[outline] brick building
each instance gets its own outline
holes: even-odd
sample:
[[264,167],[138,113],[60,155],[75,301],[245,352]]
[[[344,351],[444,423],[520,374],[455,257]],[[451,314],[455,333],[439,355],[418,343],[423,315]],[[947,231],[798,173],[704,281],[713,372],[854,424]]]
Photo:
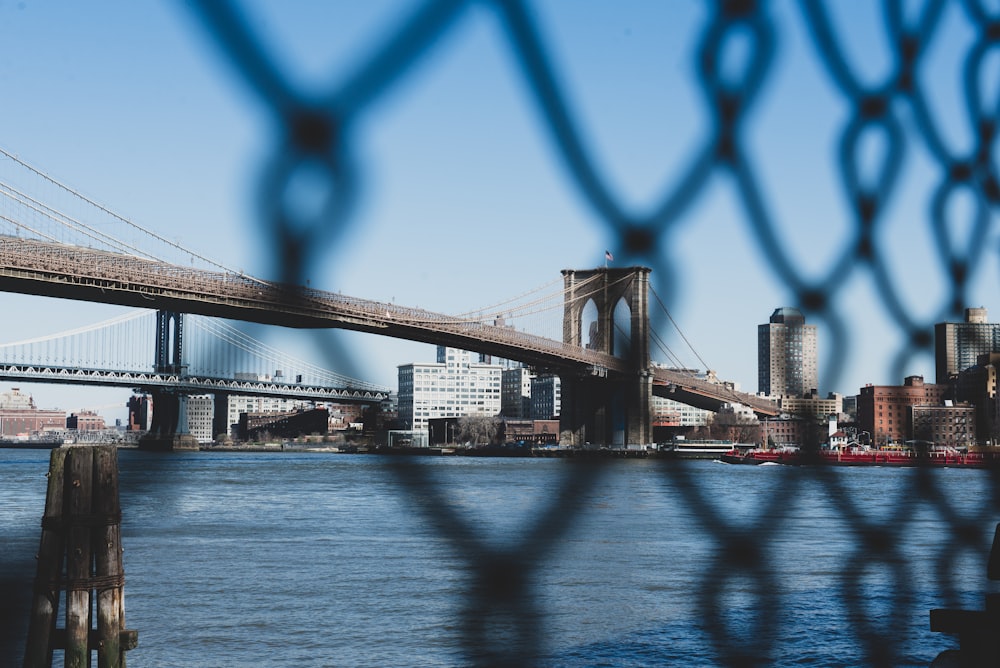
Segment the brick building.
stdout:
[[128,431],[148,431],[151,424],[153,407],[151,395],[145,394],[135,394],[129,398],[127,403],[128,413]]
[[301,435],[318,434],[326,434],[328,430],[329,413],[326,408],[313,408],[284,413],[241,413],[238,425],[238,438],[244,441],[275,438],[294,438]]
[[32,397],[21,393],[18,388],[12,388],[10,392],[0,393],[0,436],[19,436],[35,434],[47,431],[64,429],[66,425],[66,412],[57,410],[43,410],[37,408]]
[[910,376],[905,378],[903,386],[887,386],[867,385],[861,389],[857,402],[857,421],[859,433],[868,432],[874,444],[901,443],[912,438],[912,406],[942,406],[951,389],[949,385],[924,383],[923,376]]
[[964,448],[976,443],[975,424],[975,407],[969,404],[955,404],[946,400],[943,406],[910,406],[912,428],[911,435],[913,439],[932,442],[936,445]]
[[82,411],[78,413],[71,413],[66,419],[65,428],[80,431],[102,431],[107,428],[103,417],[92,411]]
[[765,420],[760,423],[761,439],[766,447],[780,448],[787,447],[800,447],[806,443],[810,421],[796,417],[785,416]]

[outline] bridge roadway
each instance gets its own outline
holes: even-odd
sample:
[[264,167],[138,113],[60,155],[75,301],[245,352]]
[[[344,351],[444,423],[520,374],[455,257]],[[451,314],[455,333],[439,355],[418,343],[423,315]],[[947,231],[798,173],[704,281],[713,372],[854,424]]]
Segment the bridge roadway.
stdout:
[[[482,352],[560,373],[624,375],[635,373],[624,359],[509,328],[387,303],[366,300],[301,287],[277,284],[241,274],[201,270],[123,254],[57,243],[0,235],[0,290],[19,293],[189,313],[296,328],[339,328]],[[736,401],[750,407],[760,415],[778,414],[775,403],[666,369],[653,369],[654,393],[698,406],[718,408],[721,403]]]

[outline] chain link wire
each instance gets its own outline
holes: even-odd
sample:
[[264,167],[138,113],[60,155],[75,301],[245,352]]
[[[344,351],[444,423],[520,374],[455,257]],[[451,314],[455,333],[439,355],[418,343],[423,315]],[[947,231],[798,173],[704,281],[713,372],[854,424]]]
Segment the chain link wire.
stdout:
[[[963,61],[963,103],[976,139],[967,152],[951,148],[920,84],[924,59],[940,29],[946,2],[929,0],[909,19],[903,0],[885,0],[881,6],[893,63],[882,80],[867,84],[849,63],[842,40],[821,0],[801,0],[796,7],[834,92],[850,111],[838,134],[837,169],[853,229],[824,276],[812,277],[788,247],[765,196],[748,139],[748,116],[759,102],[774,67],[780,36],[768,3],[751,0],[715,0],[691,54],[710,132],[682,171],[647,213],[631,214],[605,179],[590,152],[546,49],[546,38],[528,3],[516,0],[478,2],[494,14],[553,144],[581,199],[592,209],[615,244],[610,249],[620,261],[652,267],[656,292],[670,305],[681,281],[670,253],[672,237],[715,175],[724,176],[734,187],[742,217],[759,254],[807,316],[822,321],[830,334],[829,386],[836,386],[849,347],[845,317],[835,303],[851,275],[867,273],[885,313],[904,338],[891,366],[897,379],[915,355],[933,352],[933,323],[962,314],[972,278],[981,272],[1000,193],[996,156],[1000,100],[988,100],[983,85],[990,80],[989,57],[1000,49],[1000,16],[976,0],[959,3],[976,36]],[[913,613],[914,576],[901,548],[923,512],[938,516],[950,527],[933,554],[945,606],[957,603],[959,586],[951,568],[960,552],[982,558],[990,529],[982,520],[1000,511],[998,472],[989,472],[988,498],[975,499],[974,508],[948,497],[932,470],[917,469],[900,498],[887,500],[888,515],[875,514],[852,497],[834,471],[816,466],[788,470],[760,513],[749,520],[733,518],[706,497],[688,466],[663,466],[664,489],[678,490],[704,532],[714,542],[714,560],[705,570],[699,604],[703,626],[721,664],[735,666],[772,664],[788,603],[773,564],[780,526],[809,487],[840,509],[855,552],[844,556],[840,587],[847,623],[870,666],[898,665],[901,643],[894,621]],[[208,33],[282,131],[259,183],[260,239],[271,249],[276,274],[287,284],[302,285],[311,268],[331,257],[351,219],[358,183],[353,129],[360,118],[448,33],[462,29],[460,18],[470,2],[430,0],[419,4],[373,56],[337,87],[301,91],[265,50],[236,4],[203,0],[192,5]],[[534,579],[558,540],[580,518],[582,499],[601,483],[599,467],[575,466],[517,546],[493,546],[463,518],[460,506],[436,487],[432,471],[420,463],[390,462],[402,491],[468,568],[470,584],[460,617],[467,662],[473,665],[530,665],[539,661],[542,606],[534,594]],[[922,319],[906,308],[900,292],[905,276],[893,274],[880,241],[890,200],[897,195],[905,156],[919,144],[932,157],[938,176],[927,218],[936,257],[949,288],[947,298],[930,318]],[[750,583],[753,619],[742,625],[726,602],[726,591],[739,580]],[[310,211],[296,210],[289,195],[304,182],[320,186],[323,204]],[[962,241],[949,204],[962,195],[974,203],[972,230]],[[874,612],[866,585],[871,577],[889,585],[888,616]],[[874,169],[862,160],[862,144],[875,139],[885,148]],[[747,46],[739,70],[722,67],[737,40]]]

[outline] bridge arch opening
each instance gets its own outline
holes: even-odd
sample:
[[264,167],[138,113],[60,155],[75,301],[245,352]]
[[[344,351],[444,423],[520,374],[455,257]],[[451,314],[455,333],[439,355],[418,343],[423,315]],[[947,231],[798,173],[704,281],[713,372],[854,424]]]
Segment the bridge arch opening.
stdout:
[[580,323],[580,331],[577,332],[578,340],[583,342],[586,348],[600,350],[600,327],[598,315],[598,310],[595,302],[592,298],[587,300],[581,312]]
[[623,297],[617,301],[612,315],[613,327],[611,353],[620,358],[629,358],[632,353],[632,312],[627,299]]

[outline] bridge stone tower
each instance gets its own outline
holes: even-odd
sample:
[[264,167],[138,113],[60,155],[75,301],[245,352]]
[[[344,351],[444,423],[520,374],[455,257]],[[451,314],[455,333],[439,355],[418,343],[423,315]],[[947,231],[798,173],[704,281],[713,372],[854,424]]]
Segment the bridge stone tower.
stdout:
[[[626,268],[601,268],[589,270],[563,270],[565,294],[564,301],[563,339],[565,343],[625,359],[632,371],[623,377],[610,377],[606,368],[594,367],[590,374],[562,375],[561,432],[572,431],[574,445],[590,444],[647,444],[652,442],[652,374],[649,351],[648,289],[650,268],[638,266]],[[626,340],[615,336],[615,309],[623,301],[630,313],[630,329]],[[584,312],[590,302],[596,307],[596,318],[585,335],[582,331]],[[623,350],[615,350],[616,339]]]

